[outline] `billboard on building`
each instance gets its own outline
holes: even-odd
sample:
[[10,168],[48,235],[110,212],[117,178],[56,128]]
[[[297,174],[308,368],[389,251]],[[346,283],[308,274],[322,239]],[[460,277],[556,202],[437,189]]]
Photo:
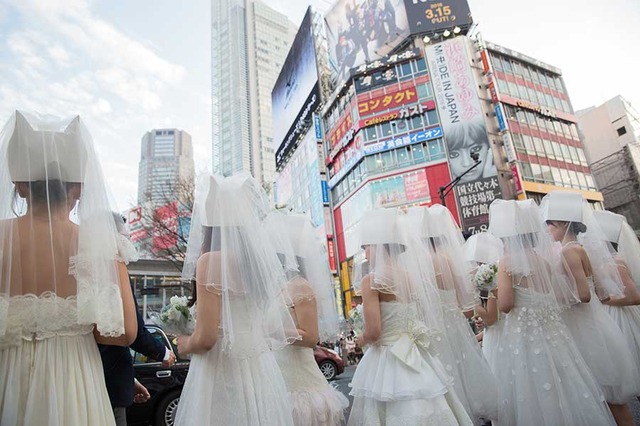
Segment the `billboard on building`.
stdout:
[[410,34],[404,0],[373,1],[369,0],[339,0],[325,16],[331,68],[338,86],[347,80],[351,69],[370,62],[380,59],[392,50]]
[[308,8],[272,91],[272,105],[274,146],[278,147],[276,162],[281,162],[308,124],[312,122],[312,114],[320,103],[320,98],[314,39],[312,28],[312,15],[311,8]]
[[[456,199],[460,208],[461,220],[464,229],[473,232],[484,230],[488,224],[488,207],[492,200],[501,196],[496,169],[479,97],[476,80],[472,71],[468,46],[468,40],[463,36],[427,47],[427,57],[448,155],[448,160],[452,178],[462,177],[456,189]],[[468,172],[475,162],[472,157],[477,155],[481,164]]]
[[425,33],[429,33],[452,28],[456,26],[463,28],[468,28],[472,22],[471,14],[467,0],[404,0],[407,15],[410,29],[412,34]]
[[176,246],[178,233],[179,219],[178,204],[176,201],[155,209],[154,213],[154,217],[152,241],[152,249],[154,253],[158,251],[170,249]]

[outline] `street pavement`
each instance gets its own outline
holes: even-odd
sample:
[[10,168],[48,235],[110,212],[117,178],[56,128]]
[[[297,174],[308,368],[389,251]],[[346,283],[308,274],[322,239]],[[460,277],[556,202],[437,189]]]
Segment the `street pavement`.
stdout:
[[[349,409],[345,413],[345,419],[348,419],[349,414],[353,399],[349,394],[350,389],[348,385],[350,383],[356,368],[355,366],[346,366],[344,373],[337,377],[332,383],[332,384],[336,385],[338,390],[348,397],[350,402]],[[636,425],[640,426],[640,402],[636,399],[629,403],[634,416],[634,420]]]

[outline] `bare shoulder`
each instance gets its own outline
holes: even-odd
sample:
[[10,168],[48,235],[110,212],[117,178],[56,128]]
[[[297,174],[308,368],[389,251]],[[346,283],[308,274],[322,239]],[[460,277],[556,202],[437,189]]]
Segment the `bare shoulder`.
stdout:
[[576,258],[582,258],[586,253],[585,249],[580,245],[578,244],[569,244],[562,247],[562,253],[567,259]]

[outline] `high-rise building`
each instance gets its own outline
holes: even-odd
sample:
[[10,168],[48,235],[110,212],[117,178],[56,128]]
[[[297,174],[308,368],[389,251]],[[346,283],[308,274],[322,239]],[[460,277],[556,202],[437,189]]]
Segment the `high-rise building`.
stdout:
[[624,215],[631,226],[640,234],[640,114],[622,96],[617,96],[598,106],[585,109],[577,112],[581,133],[583,137],[585,150],[596,182],[603,195],[605,208],[619,214]]
[[139,166],[138,205],[150,205],[155,208],[172,202],[173,192],[177,182],[193,182],[194,176],[194,162],[191,136],[187,132],[177,129],[155,129],[146,133],[142,138],[141,153],[141,158]]
[[277,12],[259,0],[212,0],[212,143],[213,172],[227,176],[242,171],[247,171],[267,186],[271,185],[275,171],[275,159],[272,135],[271,92],[295,34],[295,28],[285,15]]

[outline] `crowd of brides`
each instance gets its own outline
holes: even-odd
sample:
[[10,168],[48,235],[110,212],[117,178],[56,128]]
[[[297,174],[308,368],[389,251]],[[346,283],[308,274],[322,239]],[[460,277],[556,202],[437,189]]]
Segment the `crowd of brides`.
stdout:
[[[366,349],[350,384],[353,403],[346,419],[348,400],[325,380],[314,361],[313,350],[318,341],[334,340],[341,330],[327,254],[307,216],[274,212],[261,185],[247,174],[230,177],[202,176],[198,181],[182,278],[194,283],[196,322],[192,334],[177,337],[179,353],[192,359],[175,418],[175,425],[272,425],[276,426],[405,425],[633,425],[628,402],[640,394],[640,295],[634,282],[640,282],[640,243],[622,215],[592,210],[580,194],[560,191],[547,194],[540,207],[532,201],[496,201],[491,205],[489,232],[473,235],[466,243],[450,211],[441,205],[367,211],[358,226],[358,246],[363,250],[351,276],[355,292],[362,297],[363,326],[357,342]],[[118,234],[107,187],[89,134],[78,116],[71,120],[47,119],[15,112],[0,137],[0,425],[115,425],[97,344],[127,347],[134,340],[138,324],[126,266],[131,247]],[[480,317],[485,326],[480,347],[467,318]],[[477,282],[478,270],[487,271],[481,287]]]

